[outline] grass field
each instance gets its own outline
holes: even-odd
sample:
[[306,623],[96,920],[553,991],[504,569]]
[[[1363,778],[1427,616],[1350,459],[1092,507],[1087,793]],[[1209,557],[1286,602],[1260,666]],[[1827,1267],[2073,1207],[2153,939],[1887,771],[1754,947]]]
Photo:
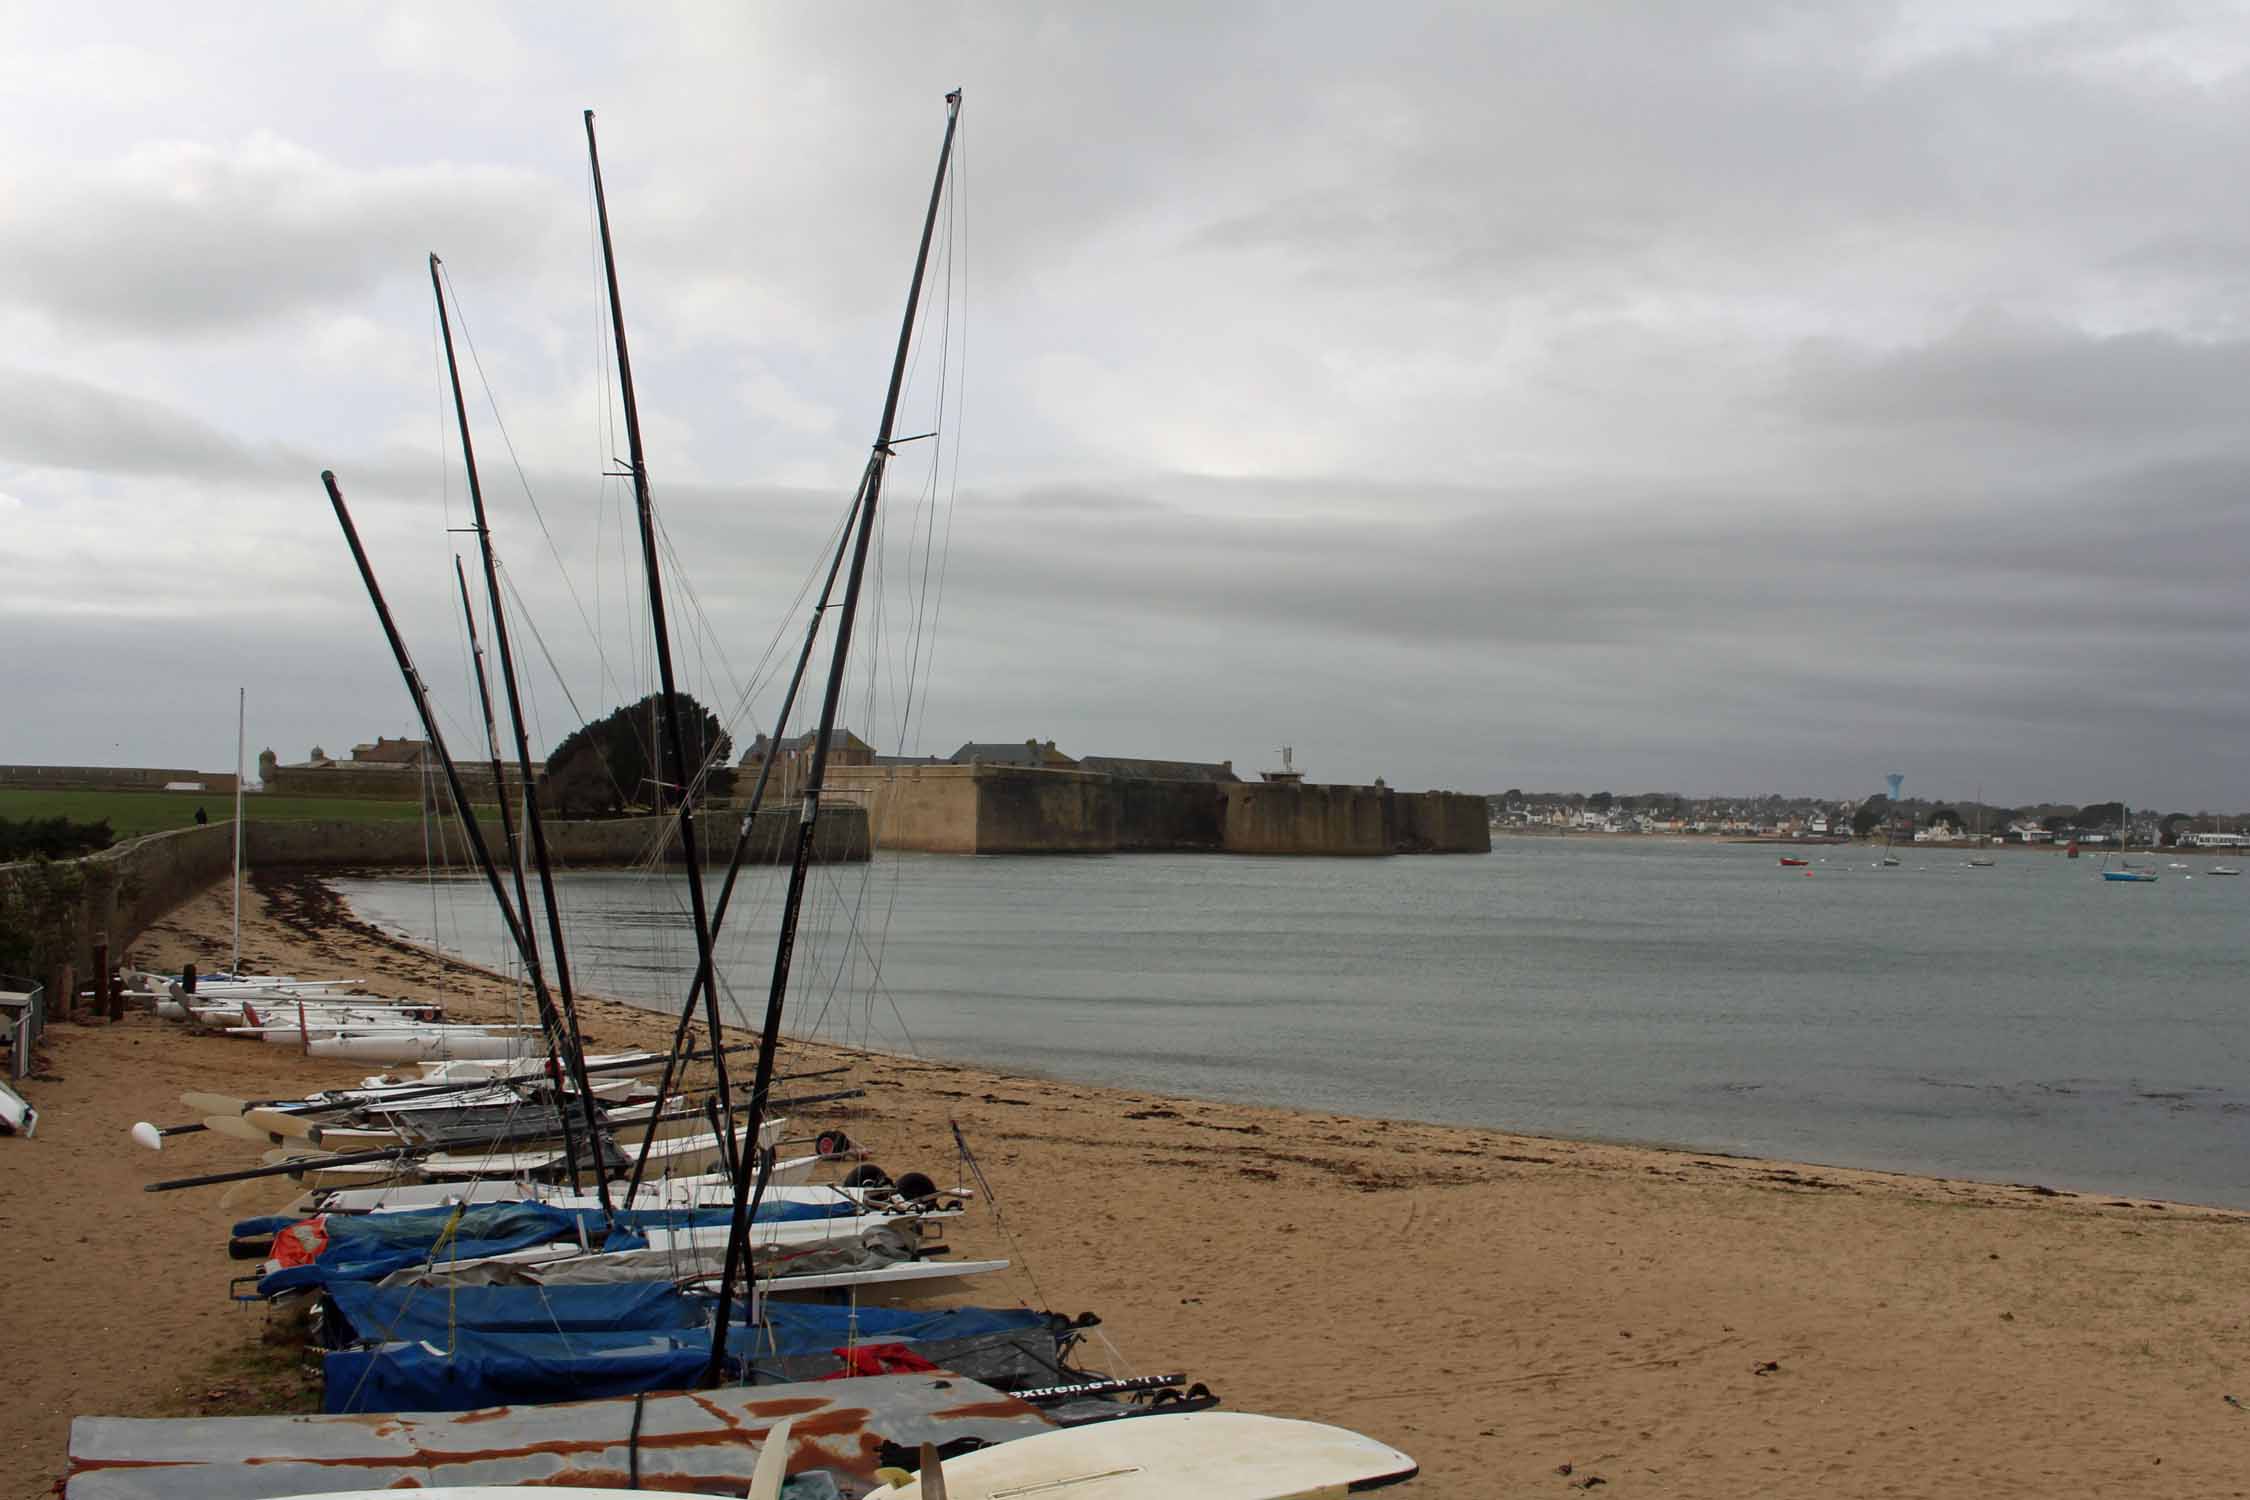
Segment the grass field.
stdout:
[[[0,788],[0,818],[17,819],[63,816],[80,821],[107,820],[119,839],[192,825],[199,805],[214,823],[232,817],[232,795],[152,791],[61,791]],[[423,813],[416,802],[393,800],[274,796],[254,793],[245,797],[245,821],[418,821]]]

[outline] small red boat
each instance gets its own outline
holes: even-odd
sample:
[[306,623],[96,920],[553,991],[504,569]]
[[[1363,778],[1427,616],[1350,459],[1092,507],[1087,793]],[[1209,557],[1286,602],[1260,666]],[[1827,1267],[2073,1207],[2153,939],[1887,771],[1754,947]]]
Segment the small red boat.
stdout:
[[1782,867],[1804,867],[1809,865],[1809,860],[1802,858],[1794,858],[1785,856],[1780,858],[1779,862]]

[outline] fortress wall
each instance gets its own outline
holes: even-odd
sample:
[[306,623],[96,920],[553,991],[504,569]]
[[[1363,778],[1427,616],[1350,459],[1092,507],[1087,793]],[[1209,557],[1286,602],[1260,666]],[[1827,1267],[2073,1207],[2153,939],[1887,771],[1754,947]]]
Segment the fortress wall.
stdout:
[[1393,794],[1394,843],[1399,853],[1490,853],[1491,845],[1488,806],[1483,798],[1467,794],[1431,791]]
[[1118,801],[1117,848],[1127,851],[1219,851],[1223,848],[1225,832],[1225,803],[1220,783],[1119,778],[1114,782]]
[[[246,859],[251,865],[317,868],[422,867],[428,856],[449,867],[475,867],[467,841],[451,818],[431,826],[432,847],[426,857],[422,824],[418,821],[259,821],[252,817],[246,828]],[[678,862],[673,818],[646,818],[549,822],[545,827],[552,858],[564,868],[616,867],[643,864],[660,848],[665,862]],[[813,853],[822,863],[867,859],[866,815],[859,807],[830,805],[823,809]],[[793,849],[797,810],[793,807],[762,810],[748,857],[754,863],[773,863]],[[707,868],[721,868],[731,853],[741,822],[738,814],[708,811],[697,817],[698,842]],[[495,859],[505,859],[501,826],[488,818],[479,822]]]
[[984,766],[976,768],[976,852],[983,854],[1040,853],[1108,853],[1119,848],[1119,801],[1114,780],[1106,775],[1073,771]]
[[1242,854],[1390,855],[1394,850],[1390,793],[1384,788],[1338,785],[1243,783],[1223,786],[1225,802],[1224,852]]
[[[451,805],[442,776],[434,772],[427,779],[419,768],[382,766],[344,770],[277,766],[263,781],[264,792],[294,797],[324,797],[416,801],[429,792],[443,805]],[[491,797],[494,784],[489,762],[458,762],[457,768],[474,801]],[[520,797],[521,778],[514,766],[503,766],[511,798]]]
[[852,798],[865,805],[878,843],[887,849],[960,854],[1183,852],[1372,856],[1403,852],[1487,852],[1491,846],[1485,806],[1478,797],[1449,793],[1396,794],[1382,787],[1162,781],[1066,770],[982,765],[831,767],[832,798]]
[[204,792],[179,794],[233,797],[238,777],[232,772],[206,772],[173,768],[139,768],[64,766],[10,765],[0,767],[0,787],[63,790],[162,790],[167,783],[201,783]]
[[[350,772],[281,767],[264,777],[264,791],[278,795],[313,797],[325,796],[390,800],[419,800],[432,785],[419,770],[400,768],[364,769]],[[437,783],[439,797],[445,796],[441,783]],[[489,788],[490,777],[488,769],[483,780]]]
[[877,844],[884,849],[963,854],[977,853],[979,810],[978,767],[944,765],[940,766],[830,766],[828,797],[852,799],[864,806],[866,819]]

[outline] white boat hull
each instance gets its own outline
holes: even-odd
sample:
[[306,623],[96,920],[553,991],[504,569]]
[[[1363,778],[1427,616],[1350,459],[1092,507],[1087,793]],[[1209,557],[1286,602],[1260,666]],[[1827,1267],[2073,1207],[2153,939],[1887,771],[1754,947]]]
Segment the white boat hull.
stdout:
[[312,1057],[365,1062],[415,1062],[429,1060],[481,1059],[511,1060],[532,1057],[542,1049],[536,1034],[510,1033],[404,1030],[394,1033],[364,1031],[314,1038],[304,1048]]
[[[1207,1411],[1094,1423],[1026,1437],[942,1461],[943,1493],[947,1500],[990,1500],[1034,1496],[1073,1500],[1299,1500],[1303,1497],[1344,1495],[1406,1480],[1418,1472],[1418,1463],[1403,1452],[1348,1429],[1303,1421],[1241,1413]],[[898,1500],[919,1500],[926,1493],[920,1477],[901,1488],[883,1493]]]

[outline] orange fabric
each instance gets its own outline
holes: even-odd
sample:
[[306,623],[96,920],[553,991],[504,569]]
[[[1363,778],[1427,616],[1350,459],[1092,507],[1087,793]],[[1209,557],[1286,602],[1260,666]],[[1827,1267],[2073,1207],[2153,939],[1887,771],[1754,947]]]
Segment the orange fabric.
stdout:
[[288,1227],[274,1237],[273,1258],[278,1267],[285,1268],[307,1265],[315,1262],[328,1242],[324,1216],[317,1216]]

